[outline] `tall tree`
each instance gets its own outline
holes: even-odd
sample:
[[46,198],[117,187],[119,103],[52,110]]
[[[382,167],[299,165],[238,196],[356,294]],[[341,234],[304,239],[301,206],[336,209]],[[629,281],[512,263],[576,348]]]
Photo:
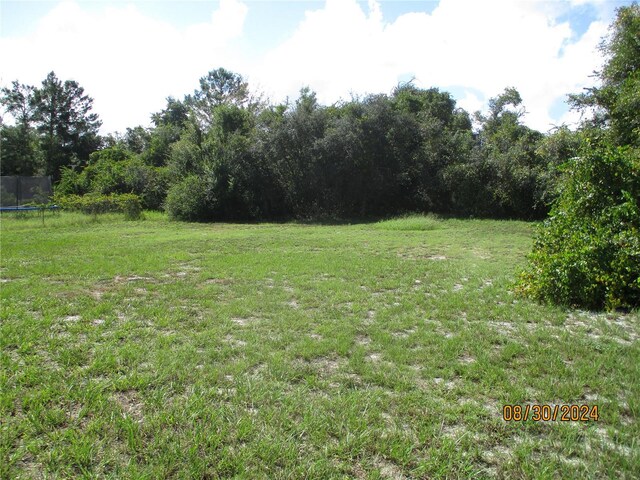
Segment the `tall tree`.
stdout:
[[510,217],[531,218],[538,218],[546,215],[548,207],[541,200],[542,194],[541,187],[538,182],[546,168],[543,160],[536,151],[544,135],[522,124],[521,120],[525,112],[519,92],[514,88],[506,88],[504,92],[489,101],[489,114],[485,116],[476,113],[476,117],[481,123],[477,156],[489,169],[491,180],[485,185],[491,204],[485,206],[491,213]]
[[224,104],[234,105],[240,107],[248,107],[255,103],[250,94],[248,84],[241,75],[234,73],[223,68],[218,68],[209,72],[206,76],[200,78],[199,82],[200,86],[199,90],[195,90],[193,95],[186,95],[185,102],[193,111],[201,127],[205,128],[212,125],[214,121],[214,107]]
[[616,20],[610,27],[610,34],[601,42],[600,49],[607,59],[604,68],[596,73],[600,81],[600,86],[588,89],[585,93],[569,96],[573,106],[579,109],[594,109],[593,116],[586,124],[598,128],[607,126],[609,138],[617,145],[632,145],[640,148],[640,76],[640,7],[635,1],[632,5],[619,8]]
[[164,166],[167,162],[173,144],[179,140],[185,127],[189,124],[189,109],[185,102],[177,100],[172,97],[167,97],[167,107],[159,112],[152,114],[151,118],[154,125],[146,139],[146,147],[142,155],[145,163],[156,166]]
[[42,156],[39,151],[36,134],[33,127],[34,113],[34,87],[22,84],[13,80],[11,88],[1,88],[0,103],[15,121],[15,126],[3,125],[0,130],[2,159],[0,167],[1,175],[31,175],[42,173]]
[[76,81],[68,80],[62,83],[52,71],[42,83],[41,87],[35,89],[33,98],[34,104],[34,119],[41,137],[41,144],[46,160],[46,173],[53,176],[55,181],[59,179],[62,167],[87,162],[90,153],[98,147],[100,143],[98,132],[101,124],[97,114],[90,113],[93,105],[93,99],[84,94],[84,90]]
[[412,193],[406,207],[416,209],[445,211],[448,207],[448,201],[442,180],[443,169],[449,165],[467,159],[472,145],[472,136],[471,123],[467,113],[456,108],[455,101],[449,93],[440,91],[436,88],[420,89],[409,83],[399,86],[394,92],[394,99],[397,110],[405,114],[410,114],[410,118],[405,121],[407,128],[414,123],[411,116],[418,122],[415,124],[416,132],[412,135],[420,139],[420,145],[413,154],[407,151],[399,155],[405,164],[401,174],[414,180],[402,190]]
[[155,127],[171,126],[180,129],[184,128],[188,119],[189,110],[185,103],[175,99],[171,96],[166,99],[167,103],[167,107],[161,111],[153,114],[151,117]]
[[23,175],[27,176],[36,175],[40,175],[44,173],[43,159],[39,148],[37,135],[34,129],[22,124],[18,124],[14,126],[4,125],[0,128],[0,154],[1,158],[0,165],[0,175]]
[[33,98],[34,92],[34,86],[20,84],[17,80],[12,82],[12,88],[5,87],[0,90],[1,93],[0,102],[8,113],[12,115],[18,125],[29,125],[33,122],[34,108]]

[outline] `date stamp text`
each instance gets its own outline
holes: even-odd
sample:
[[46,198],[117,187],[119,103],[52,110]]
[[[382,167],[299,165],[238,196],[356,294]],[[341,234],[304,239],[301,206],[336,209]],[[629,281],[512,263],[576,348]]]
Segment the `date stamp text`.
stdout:
[[578,422],[597,421],[599,417],[599,405],[573,404],[558,405],[544,404],[535,404],[515,405],[505,404],[502,409],[502,414],[503,420],[510,422],[523,422],[529,420],[537,422],[544,421]]

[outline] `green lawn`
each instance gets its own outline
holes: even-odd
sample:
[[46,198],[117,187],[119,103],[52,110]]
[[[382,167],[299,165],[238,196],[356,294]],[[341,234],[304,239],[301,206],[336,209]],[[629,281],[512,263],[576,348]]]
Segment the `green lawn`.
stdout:
[[[521,478],[636,478],[640,473],[640,314],[594,313],[539,305],[512,295],[514,273],[531,247],[533,224],[509,221],[451,220],[423,217],[354,225],[249,224],[175,224],[159,214],[147,213],[144,221],[128,222],[117,216],[92,217],[64,214],[23,219],[4,214],[1,219],[0,434],[0,478],[9,478]],[[506,422],[501,418],[503,404],[598,404],[600,419],[587,422]]]

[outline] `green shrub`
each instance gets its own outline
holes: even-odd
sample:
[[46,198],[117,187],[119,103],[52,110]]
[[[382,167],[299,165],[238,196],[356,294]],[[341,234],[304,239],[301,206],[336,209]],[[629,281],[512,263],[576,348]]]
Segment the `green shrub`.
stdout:
[[521,275],[517,288],[519,292],[544,301],[595,309],[633,308],[640,306],[640,151],[627,147],[592,147],[588,145],[583,154],[568,164],[561,193],[549,217],[540,228],[526,269]]
[[91,154],[90,164],[80,172],[67,168],[63,168],[61,179],[55,188],[56,194],[67,195],[101,194],[103,195],[132,193],[140,197],[144,209],[161,209],[166,195],[171,178],[166,167],[156,167],[145,164],[139,155],[134,155],[117,147],[111,147]]
[[124,176],[128,191],[140,196],[140,198],[145,209],[159,210],[161,209],[166,197],[171,178],[167,167],[155,167],[143,164],[139,157],[130,161],[125,167]]
[[74,169],[67,167],[62,167],[61,172],[61,178],[57,185],[55,185],[55,193],[58,195],[83,195],[89,191],[89,187],[86,175],[76,171]]
[[105,195],[94,193],[82,196],[78,195],[56,195],[53,202],[65,209],[73,211],[79,211],[88,214],[96,215],[106,213],[123,213],[126,219],[133,220],[140,219],[142,211],[142,204],[140,199],[137,195],[131,194],[115,194]]
[[186,177],[171,187],[168,192],[165,204],[165,208],[170,218],[175,220],[190,221],[206,221],[211,219],[211,209],[212,203],[208,194],[208,188],[206,180],[198,176],[192,175]]

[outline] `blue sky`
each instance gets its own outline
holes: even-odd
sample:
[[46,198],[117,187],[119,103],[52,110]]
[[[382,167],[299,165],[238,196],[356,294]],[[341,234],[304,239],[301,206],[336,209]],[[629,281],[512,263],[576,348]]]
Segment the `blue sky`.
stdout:
[[566,93],[577,92],[593,83],[589,75],[603,64],[596,47],[619,7],[631,2],[599,0],[534,1],[530,0],[441,0],[437,1],[347,0],[298,1],[283,0],[157,1],[0,1],[0,51],[4,52],[0,72],[0,84],[5,87],[14,79],[37,86],[51,69],[62,79],[76,79],[95,100],[94,109],[104,122],[103,133],[149,124],[150,114],[163,108],[167,96],[181,97],[197,88],[198,78],[219,65],[245,75],[252,87],[276,102],[296,97],[300,87],[310,86],[323,103],[332,103],[356,94],[390,92],[397,83],[413,77],[418,87],[436,86],[453,94],[459,105],[471,112],[486,108],[487,100],[512,85],[521,92],[527,112],[526,123],[545,132],[554,125],[576,122],[576,113],[567,111]]

